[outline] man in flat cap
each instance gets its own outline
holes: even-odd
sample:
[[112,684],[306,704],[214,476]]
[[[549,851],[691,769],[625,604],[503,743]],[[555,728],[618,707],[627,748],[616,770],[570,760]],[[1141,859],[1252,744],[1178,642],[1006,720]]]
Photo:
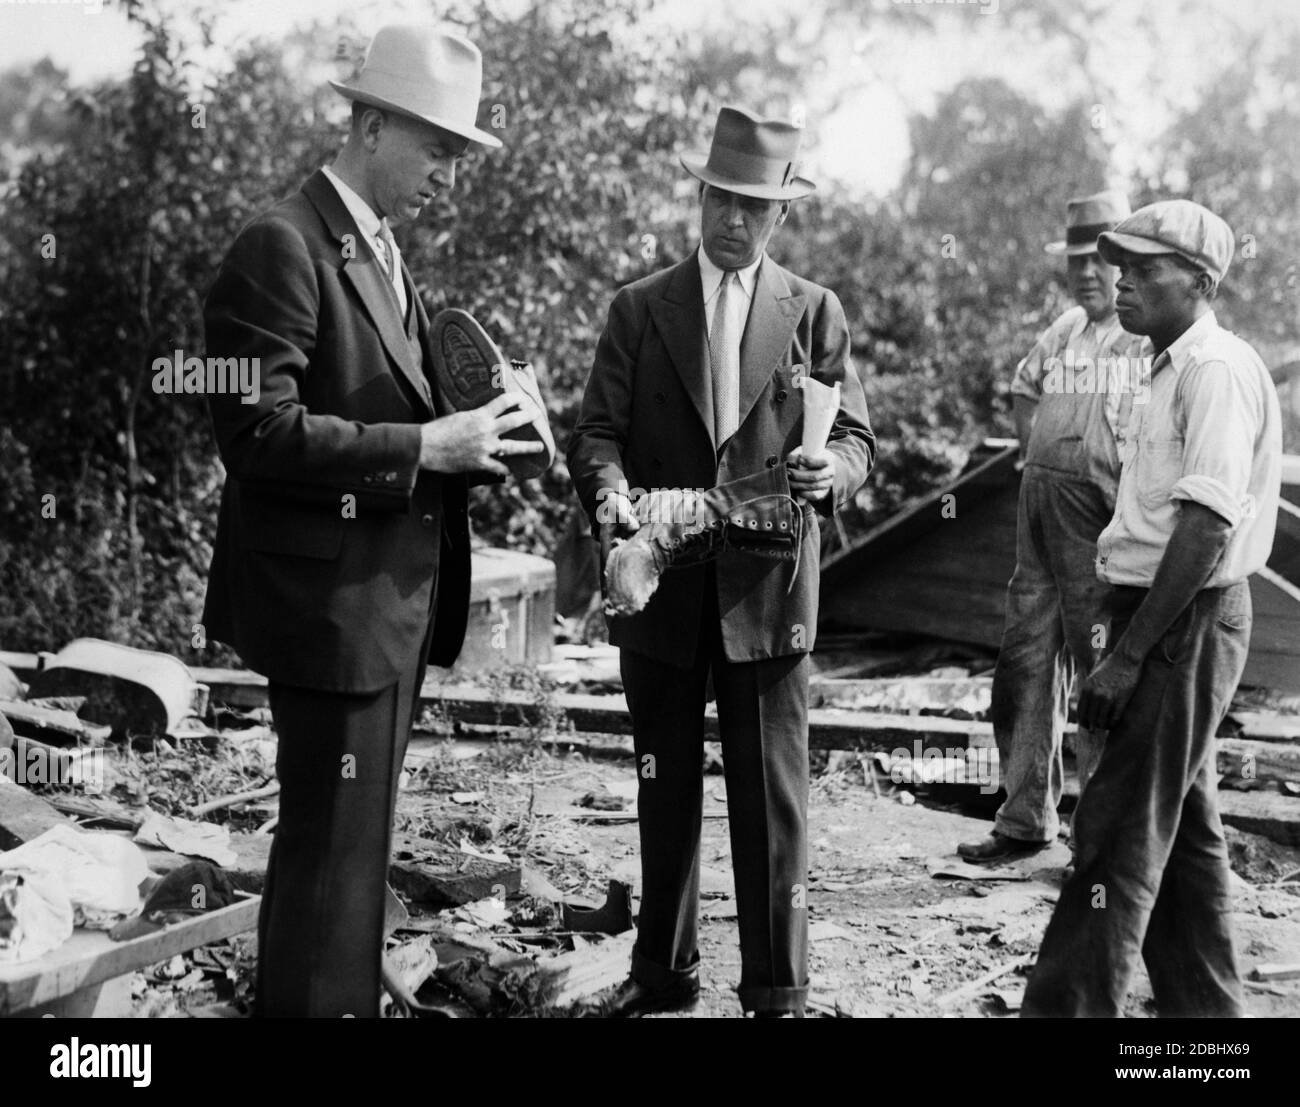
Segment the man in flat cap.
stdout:
[[1234,235],[1223,220],[1194,202],[1179,200],[1150,204],[1099,237],[1101,256],[1120,269],[1117,309],[1125,330],[1150,337],[1155,353],[1149,402],[1135,407],[1124,448],[1115,515],[1098,540],[1097,573],[1109,586],[1106,656],[1086,679],[1079,699],[1080,724],[1105,735],[1100,759],[1075,816],[1076,872],[1062,890],[1023,1001],[1023,1016],[1119,1016],[1139,955],[1145,962],[1161,1017],[1233,1017],[1242,1014],[1242,988],[1232,942],[1229,858],[1217,807],[1214,738],[1244,667],[1252,628],[1248,576],[1264,566],[1272,545],[1281,488],[1280,406],[1269,373],[1252,347],[1218,325],[1211,303],[1233,257]]
[[499,140],[474,126],[482,79],[480,51],[461,36],[423,27],[389,26],[376,33],[356,81],[333,86],[352,101],[351,131],[337,160],[240,232],[204,305],[208,355],[260,360],[260,398],[251,406],[232,394],[208,398],[226,474],[204,616],[207,634],[234,647],[249,667],[266,675],[278,744],[280,811],[259,918],[258,1014],[266,1016],[378,1016],[386,877],[397,782],[426,662],[450,666],[459,652],[467,621],[470,564],[466,472],[506,475],[501,458],[542,448],[500,437],[531,419],[514,398],[500,397],[475,411],[444,411],[429,380],[432,354],[428,321],[390,227],[415,220],[438,192],[453,187],[457,161],[470,142],[499,147]]
[[[1131,213],[1123,193],[1104,191],[1068,201],[1065,241],[1048,244],[1048,252],[1066,255],[1068,289],[1076,303],[1050,325],[1016,369],[1011,388],[1024,465],[1018,503],[1017,564],[1008,588],[1006,622],[993,680],[991,712],[1006,799],[997,812],[993,831],[986,838],[959,844],[958,854],[974,862],[1000,862],[1040,850],[1054,842],[1060,827],[1057,812],[1063,789],[1062,741],[1073,675],[1092,669],[1104,587],[1094,569],[1097,538],[1113,514],[1124,426],[1135,398],[1142,401],[1150,362],[1147,340],[1123,330],[1114,307],[1117,271],[1099,256],[1096,238]],[[1074,742],[1080,789],[1086,785],[1097,752],[1091,736],[1081,727]]]
[[[876,451],[862,387],[850,360],[846,317],[833,293],[778,266],[764,251],[791,202],[814,188],[795,173],[799,129],[724,106],[707,155],[683,155],[682,164],[700,182],[701,244],[686,259],[620,290],[610,308],[568,453],[569,468],[594,531],[636,527],[629,489],[734,489],[738,480],[785,490],[797,500],[795,558],[780,561],[730,547],[708,562],[669,569],[642,611],[610,619],[610,640],[621,648],[621,672],[633,723],[639,778],[642,897],[631,975],[604,1009],[614,1017],[692,1006],[699,992],[697,934],[704,708],[709,677],[716,695],[725,771],[742,957],[739,997],[744,1011],[766,1016],[802,1014],[807,986],[807,709],[809,662],[818,617],[819,515],[830,516],[861,487]],[[800,448],[807,380],[841,387],[841,399],[824,454],[805,458]],[[661,542],[669,550],[722,523],[780,536],[783,519],[764,508],[706,522]]]

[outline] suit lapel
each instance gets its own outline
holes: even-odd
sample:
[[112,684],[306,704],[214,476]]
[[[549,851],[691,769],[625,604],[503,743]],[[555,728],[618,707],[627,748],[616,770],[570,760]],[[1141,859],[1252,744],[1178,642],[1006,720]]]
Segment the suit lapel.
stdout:
[[804,309],[806,298],[801,294],[792,294],[781,270],[770,258],[765,256],[760,266],[740,351],[739,426],[743,427],[747,416],[770,379],[790,341]]
[[678,265],[662,296],[649,301],[648,308],[676,370],[691,399],[715,452],[712,384],[709,370],[702,285],[697,254],[693,254]]
[[332,235],[342,245],[345,235],[352,235],[354,257],[344,258],[342,276],[354,288],[379,336],[390,359],[432,413],[434,409],[421,368],[413,364],[396,297],[380,267],[378,260],[330,181],[319,170],[303,185],[303,192],[315,207]]

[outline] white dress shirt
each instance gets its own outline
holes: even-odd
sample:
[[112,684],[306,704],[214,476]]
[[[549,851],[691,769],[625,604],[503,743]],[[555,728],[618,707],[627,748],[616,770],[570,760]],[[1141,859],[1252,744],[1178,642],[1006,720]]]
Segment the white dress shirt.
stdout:
[[[364,200],[329,167],[325,166],[322,171],[337,191],[346,208],[352,216],[379,262],[383,273],[387,276],[389,269],[385,241],[381,234],[381,220]],[[389,242],[393,253],[392,275],[391,282],[401,310],[401,314],[404,319],[407,311],[407,298],[405,284],[402,278],[401,253],[392,239],[390,230]]]
[[[756,283],[757,273],[762,261],[762,255],[745,269],[735,270],[738,280],[729,299],[728,307],[733,317],[730,333],[736,336],[737,344],[743,334]],[[726,272],[710,261],[702,244],[697,251],[701,276],[706,317],[706,333],[712,333],[714,313],[723,277]],[[740,363],[737,355],[735,363]],[[740,295],[733,294],[738,290]]]

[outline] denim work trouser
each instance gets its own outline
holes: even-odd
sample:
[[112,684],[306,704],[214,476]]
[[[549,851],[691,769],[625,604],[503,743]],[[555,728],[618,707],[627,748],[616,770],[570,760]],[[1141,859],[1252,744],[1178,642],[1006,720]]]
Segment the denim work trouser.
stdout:
[[[1227,710],[1245,663],[1250,636],[1251,602],[1247,583],[1200,591],[1144,662],[1139,683],[1117,726],[1107,734],[1096,770],[1075,816],[1076,872],[1064,887],[1048,927],[1023,1003],[1022,1016],[1118,1017],[1140,952],[1146,964],[1161,1017],[1236,1017],[1241,1014],[1242,990],[1231,937],[1228,853],[1217,808],[1214,734]],[[1118,641],[1145,593],[1143,589],[1115,588],[1111,642]]]
[[[1062,475],[1058,471],[1030,464],[1023,472],[1018,506],[1017,564],[1008,588],[1006,624],[993,680],[991,714],[999,755],[999,772],[1008,796],[996,815],[995,829],[1006,836],[1027,841],[1052,841],[1060,828],[1057,812],[1063,789],[1062,740],[1074,672],[1089,673],[1102,640],[1099,631],[1104,621],[1103,602],[1109,587],[1096,578],[1096,540],[1111,518],[1112,506],[1097,485]],[[1096,741],[1081,729],[1074,745],[1081,790],[1086,784],[1099,753]]]

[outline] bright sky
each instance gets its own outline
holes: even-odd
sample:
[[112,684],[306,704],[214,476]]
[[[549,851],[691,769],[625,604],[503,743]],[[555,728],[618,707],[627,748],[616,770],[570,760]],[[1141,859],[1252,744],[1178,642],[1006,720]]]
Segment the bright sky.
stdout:
[[[1063,49],[1026,54],[1009,48],[1003,20],[1022,0],[972,0],[961,6],[912,0],[934,19],[934,32],[901,30],[874,20],[871,33],[837,35],[822,44],[822,57],[808,58],[809,83],[805,108],[810,130],[806,172],[815,179],[836,181],[857,192],[882,195],[896,182],[908,155],[907,114],[931,109],[936,97],[965,76],[998,76],[1032,97],[1054,106],[1085,89]],[[1300,25],[1300,5],[1293,0],[1196,0],[1192,18],[1177,0],[1116,1],[1092,30],[1114,98],[1104,102],[1105,122],[1115,127],[1117,170],[1124,174],[1142,165],[1142,144],[1165,122],[1151,88],[1175,91],[1210,72],[1226,28],[1234,22],[1264,29]],[[0,0],[0,70],[49,56],[78,82],[129,72],[137,35],[120,12],[98,0],[52,2]],[[219,4],[164,0],[176,12],[219,11],[219,45],[258,35],[274,36],[311,21],[348,13],[362,26],[429,16],[430,0],[226,0]],[[662,0],[650,18],[668,28],[725,28],[741,19],[748,26],[808,10],[804,0]],[[1148,36],[1133,32],[1139,13],[1162,26],[1159,51],[1150,50]],[[826,113],[830,98],[847,84],[855,89],[836,113]],[[503,0],[523,7],[526,0]]]

